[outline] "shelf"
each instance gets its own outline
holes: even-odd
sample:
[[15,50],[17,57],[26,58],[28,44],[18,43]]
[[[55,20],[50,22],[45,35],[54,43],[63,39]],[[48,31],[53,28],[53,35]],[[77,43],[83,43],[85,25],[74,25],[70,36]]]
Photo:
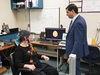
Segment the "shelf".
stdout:
[[57,52],[56,51],[44,50],[36,50],[38,53],[39,54],[50,56],[55,57],[57,57]]
[[[35,50],[39,53],[37,54],[45,55],[53,57],[57,57],[57,51],[53,50]],[[60,54],[58,54],[59,56],[58,57],[62,56],[65,52],[65,51],[60,49],[58,53]]]
[[43,7],[43,0],[38,0],[38,6],[34,7],[23,7],[17,8],[16,5],[17,2],[22,2],[26,3],[24,1],[26,0],[11,0],[11,9],[42,9]]
[[[31,44],[33,44],[34,49],[38,49],[36,50],[38,54],[45,55],[53,57],[57,57],[57,45],[47,44],[43,44],[39,42],[41,41],[35,41]],[[61,57],[64,53],[65,55],[65,50],[59,49],[58,52],[58,57]]]

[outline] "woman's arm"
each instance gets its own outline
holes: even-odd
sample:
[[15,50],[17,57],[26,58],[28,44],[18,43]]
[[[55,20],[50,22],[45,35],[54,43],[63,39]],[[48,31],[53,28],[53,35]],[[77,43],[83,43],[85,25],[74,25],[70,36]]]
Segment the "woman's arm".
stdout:
[[43,58],[48,62],[50,58],[44,55],[42,55],[41,58]]
[[25,64],[24,67],[25,68],[31,69],[32,71],[35,70],[36,66],[35,68],[34,64],[30,65],[31,64]]

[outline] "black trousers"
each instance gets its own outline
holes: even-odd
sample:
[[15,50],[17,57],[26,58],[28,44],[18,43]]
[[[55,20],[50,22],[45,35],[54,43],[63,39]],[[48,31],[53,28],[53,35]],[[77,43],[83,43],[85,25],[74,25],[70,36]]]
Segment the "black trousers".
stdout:
[[55,70],[57,69],[53,67],[48,64],[44,63],[41,63],[41,67],[37,68],[33,71],[29,72],[22,72],[21,75],[59,75],[57,70]]

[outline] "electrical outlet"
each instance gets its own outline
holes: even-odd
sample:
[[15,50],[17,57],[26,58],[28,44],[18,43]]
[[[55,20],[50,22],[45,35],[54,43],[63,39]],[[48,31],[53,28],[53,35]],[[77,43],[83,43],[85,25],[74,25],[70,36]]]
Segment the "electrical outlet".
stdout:
[[97,27],[97,30],[100,30],[100,27]]

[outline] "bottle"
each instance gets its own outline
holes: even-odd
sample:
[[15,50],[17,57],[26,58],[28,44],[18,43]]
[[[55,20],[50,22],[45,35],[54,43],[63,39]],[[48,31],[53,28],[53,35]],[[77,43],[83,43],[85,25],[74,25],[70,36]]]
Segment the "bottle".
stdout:
[[30,0],[30,4],[29,2],[31,8],[32,6],[32,0]]

